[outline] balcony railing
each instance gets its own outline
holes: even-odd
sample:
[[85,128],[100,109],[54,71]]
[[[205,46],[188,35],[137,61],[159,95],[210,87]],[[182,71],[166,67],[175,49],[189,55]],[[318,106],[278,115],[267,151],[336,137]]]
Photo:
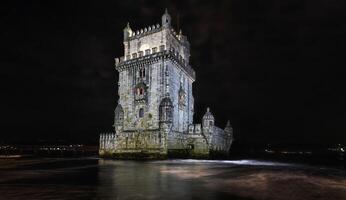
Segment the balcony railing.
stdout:
[[170,50],[165,50],[139,57],[136,57],[128,60],[124,60],[124,57],[116,58],[115,59],[115,64],[116,68],[124,66],[128,64],[130,64],[143,61],[162,56],[167,56],[175,61],[191,76],[195,79],[195,72],[191,67],[191,66],[186,63],[186,62],[182,57],[182,56],[175,52]]

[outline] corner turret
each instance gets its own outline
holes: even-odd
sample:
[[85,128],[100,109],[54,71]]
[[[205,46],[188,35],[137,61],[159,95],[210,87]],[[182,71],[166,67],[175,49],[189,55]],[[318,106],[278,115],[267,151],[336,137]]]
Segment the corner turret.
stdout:
[[203,115],[202,124],[203,128],[207,128],[209,129],[213,127],[214,125],[214,121],[215,121],[214,117],[210,111],[210,108],[208,107],[206,112],[204,116]]
[[234,140],[233,133],[233,129],[231,125],[229,120],[228,119],[226,126],[224,130],[225,133],[227,138],[226,142],[226,146],[228,153],[229,151],[231,146]]
[[230,120],[228,120],[226,126],[224,130],[227,135],[232,138],[233,138],[233,129],[230,123]]
[[165,12],[162,17],[162,27],[166,28],[170,28],[171,24],[171,17],[168,13],[167,9],[166,7]]
[[132,36],[132,32],[133,32],[129,24],[129,22],[128,22],[126,27],[123,29],[124,35],[124,40],[126,40],[130,37]]

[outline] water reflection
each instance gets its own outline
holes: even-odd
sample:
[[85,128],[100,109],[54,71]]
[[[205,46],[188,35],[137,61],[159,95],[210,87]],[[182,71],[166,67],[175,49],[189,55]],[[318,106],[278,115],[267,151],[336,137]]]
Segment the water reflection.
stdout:
[[329,175],[328,177],[319,175],[321,169],[282,163],[257,161],[251,160],[227,161],[195,160],[173,160],[150,162],[142,162],[99,160],[99,177],[98,196],[102,198],[121,199],[277,199],[281,200],[292,199],[290,194],[295,193],[295,199],[323,199],[328,196],[333,196],[333,199],[344,199],[346,196],[346,180],[343,172],[337,172],[338,175],[342,174],[342,179]]
[[185,164],[183,163],[190,164],[194,164],[192,163],[201,164],[209,164],[207,163],[216,164],[221,164],[240,165],[267,166],[289,166],[298,165],[296,164],[292,164],[276,162],[265,161],[253,160],[210,160],[206,160],[186,159],[176,159],[178,160],[173,160],[155,161],[158,163],[176,163]]
[[177,177],[171,176],[164,172],[169,170],[170,166],[148,162],[115,161],[109,160],[100,160],[99,181],[98,193],[101,198],[104,197],[115,199],[167,199],[190,198],[191,190],[191,186],[190,182],[186,182],[178,181]]
[[91,158],[83,158],[81,159],[48,159],[16,160],[0,162],[0,199],[94,199],[117,199],[121,200],[144,199],[228,199],[236,200],[249,199],[284,200],[292,199],[299,200],[325,199],[344,200],[346,196],[346,175],[345,171],[334,169],[300,165],[250,160],[227,161],[195,160],[172,160],[145,162],[107,160]]

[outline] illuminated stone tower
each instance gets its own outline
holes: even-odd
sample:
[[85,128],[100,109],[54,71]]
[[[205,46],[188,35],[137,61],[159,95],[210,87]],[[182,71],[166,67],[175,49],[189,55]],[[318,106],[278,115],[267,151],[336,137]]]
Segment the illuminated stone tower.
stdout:
[[[195,72],[189,65],[189,43],[184,35],[175,33],[171,26],[171,17],[166,11],[162,17],[162,25],[155,25],[147,27],[138,31],[132,31],[128,23],[124,30],[124,57],[116,60],[116,68],[119,73],[119,97],[118,106],[122,108],[123,116],[122,130],[127,131],[153,129],[159,129],[159,105],[164,98],[168,98],[175,105],[172,110],[173,126],[173,130],[182,132],[187,130],[188,124],[192,123],[193,111],[193,107],[192,84],[195,78]],[[118,119],[115,123],[119,124]]]
[[[195,80],[195,72],[189,64],[190,50],[190,44],[180,30],[178,34],[171,26],[171,18],[166,9],[161,19],[161,25],[157,24],[136,31],[132,30],[129,24],[124,28],[124,56],[115,59],[115,69],[119,72],[118,91],[119,98],[115,113],[114,127],[115,133],[110,135],[101,135],[100,142],[100,155],[110,155],[122,158],[145,157],[156,158],[166,157],[170,150],[175,151],[179,151],[188,148],[188,144],[196,140],[188,140],[189,135],[189,131],[193,125],[194,101],[192,90],[192,85]],[[205,144],[203,148],[208,150],[207,138],[202,135],[202,130],[199,134]],[[212,126],[206,129],[211,133]],[[104,138],[112,138],[111,142]]]

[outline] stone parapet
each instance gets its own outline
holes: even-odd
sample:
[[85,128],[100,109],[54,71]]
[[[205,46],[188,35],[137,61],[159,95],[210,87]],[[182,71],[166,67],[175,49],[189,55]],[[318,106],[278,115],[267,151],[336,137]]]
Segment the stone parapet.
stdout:
[[131,67],[135,67],[148,65],[159,62],[163,59],[169,59],[175,63],[184,71],[194,80],[195,80],[196,74],[195,76],[195,72],[190,65],[187,65],[184,61],[181,56],[170,50],[164,50],[159,52],[135,58],[128,60],[124,61],[123,57],[115,59],[115,67],[119,72]]

